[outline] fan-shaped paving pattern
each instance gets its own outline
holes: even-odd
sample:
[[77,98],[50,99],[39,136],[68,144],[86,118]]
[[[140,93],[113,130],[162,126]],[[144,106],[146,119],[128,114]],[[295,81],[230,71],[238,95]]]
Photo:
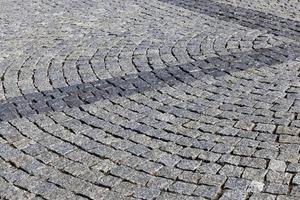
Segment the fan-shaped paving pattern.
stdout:
[[[130,2],[114,2],[101,2],[90,5],[85,4],[81,6],[91,9],[91,6],[106,7],[101,9],[95,9],[89,14],[84,15],[81,11],[79,2],[69,3],[75,7],[71,9],[67,3],[61,5],[57,2],[47,10],[48,7],[34,3],[31,7],[37,7],[38,13],[44,12],[48,13],[55,12],[54,19],[40,19],[42,24],[32,22],[22,18],[22,25],[27,23],[28,27],[21,27],[20,32],[24,34],[18,39],[5,39],[4,46],[14,46],[21,50],[10,52],[11,48],[3,48],[9,60],[17,56],[18,52],[22,55],[16,59],[2,63],[2,100],[30,93],[71,85],[89,82],[144,71],[190,62],[196,60],[227,53],[231,49],[249,50],[258,46],[268,48],[278,39],[259,31],[246,29],[242,27],[219,22],[206,16],[198,16],[194,13],[184,10],[186,15],[177,15],[178,8],[162,3]],[[3,35],[16,35],[8,31],[16,26],[9,25],[20,20],[16,15],[16,19],[8,16],[4,12],[3,16],[12,20],[3,31]],[[123,11],[113,13],[114,8]],[[96,17],[101,18],[102,23],[96,21]],[[26,44],[24,38],[31,39]],[[79,20],[88,21],[85,25]],[[73,13],[66,12],[69,8]],[[26,13],[28,19],[31,13]],[[39,34],[32,35],[33,31]],[[268,38],[272,39],[269,45]],[[110,23],[113,18],[115,23]],[[12,9],[18,6],[12,5]],[[262,40],[258,38],[267,37]],[[156,13],[160,14],[158,18]],[[32,25],[32,29],[28,30]],[[60,30],[55,32],[52,30]]]
[[[0,198],[7,199],[156,199],[160,200],[171,199],[274,199],[278,200],[299,199],[300,193],[299,169],[300,100],[300,57],[298,19],[289,19],[296,14],[284,13],[285,7],[278,16],[260,6],[248,7],[241,1],[238,8],[225,1],[159,1],[130,0],[94,1],[68,0],[52,1],[4,1],[0,3],[0,34],[4,39],[0,44],[0,75]],[[243,17],[256,15],[260,25],[251,26]],[[283,1],[269,1],[276,8],[282,3],[297,10],[293,3]],[[267,16],[279,20],[275,28],[264,25],[270,20]],[[233,20],[230,15],[218,15],[231,8],[237,13]],[[283,28],[284,32],[278,33],[277,27]],[[211,7],[219,9],[216,13]]]
[[[190,84],[182,84],[162,88],[158,90],[102,101],[92,104],[45,115],[41,114],[25,119],[17,119],[1,123],[2,148],[1,156],[4,170],[3,181],[15,183],[9,187],[24,191],[24,196],[29,192],[50,200],[52,195],[62,195],[62,198],[120,198],[132,197],[143,198],[174,198],[171,196],[189,198],[217,198],[235,192],[242,196],[261,194],[255,192],[260,191],[271,197],[282,194],[297,196],[297,163],[299,159],[297,136],[300,130],[297,115],[298,110],[295,87],[299,74],[299,62],[291,62],[270,67],[233,73],[222,77],[198,80]],[[25,181],[24,177],[28,177],[24,183],[18,179]],[[281,71],[284,66],[286,71]],[[234,187],[239,187],[239,191]]]

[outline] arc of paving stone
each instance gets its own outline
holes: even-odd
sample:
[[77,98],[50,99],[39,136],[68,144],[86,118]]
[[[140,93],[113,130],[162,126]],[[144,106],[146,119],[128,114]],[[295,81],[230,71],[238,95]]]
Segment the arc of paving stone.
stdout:
[[[162,186],[163,188],[174,183],[174,177],[178,177],[179,180],[185,184],[190,184],[189,186],[195,189],[195,184],[189,180],[186,182],[184,176],[186,169],[182,169],[183,165],[180,165],[180,161],[177,161],[176,168],[171,170],[182,170],[172,176],[165,177],[165,173],[162,172],[168,168],[168,164],[164,162],[162,158],[167,158],[173,151],[169,152],[170,145],[167,141],[173,141],[177,145],[180,150],[177,154],[178,158],[183,158],[186,160],[190,160],[190,157],[186,154],[183,153],[186,151],[195,151],[195,149],[200,149],[201,155],[197,159],[223,163],[224,162],[226,163],[225,157],[219,156],[217,150],[218,146],[227,145],[239,147],[239,145],[243,145],[243,142],[238,140],[234,140],[234,136],[232,139],[230,144],[225,142],[218,138],[212,141],[205,139],[195,140],[195,136],[199,135],[200,133],[195,132],[194,135],[187,135],[192,138],[195,143],[187,142],[188,140],[186,137],[182,138],[172,134],[176,134],[179,132],[171,133],[169,129],[168,134],[158,134],[159,130],[158,128],[167,127],[160,124],[155,124],[162,120],[167,120],[166,115],[163,119],[156,113],[149,117],[155,117],[153,118],[160,120],[152,125],[142,125],[147,121],[143,119],[141,114],[140,118],[141,120],[136,119],[138,123],[141,122],[141,125],[135,127],[132,122],[128,124],[128,121],[134,114],[131,115],[131,117],[127,116],[130,111],[131,110],[127,110],[128,104],[126,106],[122,106],[123,101],[118,101],[117,99],[112,101],[117,104],[115,106],[109,102],[105,103],[100,102],[95,104],[97,106],[87,106],[83,109],[88,112],[86,113],[78,114],[83,111],[71,111],[73,110],[66,111],[66,116],[62,113],[54,113],[49,116],[56,121],[57,125],[62,126],[72,131],[62,135],[61,132],[61,128],[58,128],[53,131],[53,127],[55,123],[44,116],[40,115],[29,120],[35,123],[30,123],[29,121],[17,120],[12,122],[13,125],[24,132],[30,137],[34,137],[43,138],[42,132],[36,131],[35,135],[32,134],[32,129],[27,129],[27,132],[25,127],[29,127],[34,126],[40,128],[44,131],[47,130],[52,130],[51,134],[58,138],[60,137],[63,141],[74,141],[69,138],[75,135],[71,133],[74,129],[76,134],[81,134],[85,135],[87,134],[90,138],[90,140],[94,139],[96,143],[101,142],[101,151],[100,152],[96,150],[100,146],[95,147],[95,143],[92,149],[83,149],[89,153],[84,153],[84,157],[89,156],[89,157],[95,154],[95,158],[99,159],[99,156],[104,156],[105,159],[111,159],[113,160],[108,162],[119,163],[119,167],[111,167],[108,171],[110,175],[105,175],[110,177],[110,180],[118,180],[117,182],[121,184],[128,181],[133,184],[144,185],[146,184],[146,187],[151,187],[151,181],[155,180],[145,175],[150,172],[149,176],[153,176],[152,172],[148,169],[143,167],[142,163],[147,163],[147,166],[156,166],[156,170],[155,175],[158,179],[162,179],[166,182],[166,185]],[[146,144],[149,149],[154,148],[158,143],[164,154],[159,154],[159,157],[153,157],[151,153],[147,151],[144,154],[138,155],[132,152],[131,145],[145,145],[145,142],[141,143],[140,144],[136,137],[130,137],[137,134],[128,134],[131,133],[127,131],[122,133],[116,126],[120,126],[120,122],[125,127],[132,129],[132,131],[139,131],[138,133],[140,134],[140,128],[149,126],[147,129],[143,129],[143,134],[145,134],[149,137],[154,139],[157,138],[157,141]],[[68,189],[69,190],[73,190],[77,194],[86,195],[85,197],[93,198],[93,194],[87,191],[83,191],[78,188],[74,187],[72,188],[70,184],[64,182],[60,182],[57,176],[53,176],[55,177],[49,179],[50,183],[54,182],[56,186],[60,186],[62,190]],[[68,166],[60,172],[55,173],[67,180],[71,180],[76,184],[76,178],[79,176],[81,183],[85,179],[81,174],[77,174],[76,171],[72,171],[65,175],[64,172],[68,172]],[[194,119],[201,122],[212,123],[215,128],[218,123],[218,118],[207,118],[208,116],[204,118],[199,117],[203,111],[199,111],[198,115],[194,113],[192,115],[184,116],[190,119]],[[103,153],[103,145],[112,145],[113,149],[118,152],[119,158],[113,156],[107,157],[110,154]],[[88,129],[90,126],[99,128],[105,132],[105,135],[102,131],[98,130],[97,135],[94,131],[89,134],[89,131],[83,132],[81,131]],[[70,152],[65,155],[66,159],[70,162],[78,162],[78,157],[74,158]],[[134,160],[135,162],[126,163],[122,163],[121,160],[120,155],[124,156],[128,159],[130,158],[129,155],[133,155],[131,161]],[[146,103],[144,97],[138,97],[129,99],[134,99],[146,105],[153,105],[148,102]],[[121,138],[121,140],[128,139],[132,143],[128,142],[127,146],[120,145],[118,142]],[[213,131],[209,125],[206,126],[202,125],[200,129],[204,129],[207,132]],[[82,145],[84,148],[86,143],[83,143],[77,139],[74,139],[75,145],[76,147],[76,143]],[[88,163],[83,161],[82,164],[79,160],[80,169],[87,168],[82,165],[89,165]],[[259,152],[257,152],[253,158],[261,159]],[[107,194],[102,190],[104,189],[96,188],[100,191],[104,193],[98,195],[102,196]],[[218,195],[223,193],[225,191],[218,191],[212,195]],[[121,153],[116,149],[119,149],[120,147],[122,151],[129,152],[129,154],[125,153]],[[133,178],[131,176],[135,177],[139,177],[138,174],[142,175],[143,179],[139,179]],[[45,199],[49,197],[42,193],[37,190],[37,194],[41,195],[45,195]],[[191,121],[183,126],[191,127],[192,125]],[[169,111],[160,106],[160,108],[157,107],[160,112],[162,110]],[[185,133],[184,128],[180,128],[180,134]],[[58,152],[59,148],[53,146],[54,147],[49,147]],[[24,152],[28,152],[30,154],[30,148],[25,148]],[[27,165],[21,163],[21,167],[26,169]],[[79,128],[81,123],[86,124],[87,126]],[[239,162],[239,166],[244,166],[243,161]],[[200,86],[199,89],[203,90],[207,87]],[[106,187],[110,188],[110,185],[102,185],[102,187]],[[52,162],[48,165],[52,166],[56,162]],[[144,110],[140,107],[137,111],[142,111]],[[118,116],[123,118],[123,120],[118,120]],[[178,108],[180,108],[180,103],[178,100],[178,107],[175,105]],[[291,75],[298,76],[291,71]],[[170,105],[167,101],[164,106]],[[170,112],[178,115],[178,109],[177,112]],[[113,134],[109,137],[107,137],[106,134]],[[35,162],[38,167],[39,165],[37,164],[43,161]],[[108,127],[116,127],[116,129],[111,129]],[[197,125],[193,126],[197,131]],[[199,165],[205,167],[205,163]],[[129,190],[128,192],[132,194],[134,192]],[[12,161],[15,162],[13,158],[9,157]],[[4,134],[10,131],[3,131]],[[121,183],[120,177],[124,181]],[[168,189],[172,192],[172,187]],[[214,103],[210,102],[208,103],[211,105]],[[155,132],[149,131],[155,129]],[[194,180],[198,182],[199,178]],[[52,186],[51,189],[57,189]],[[282,123],[278,121],[274,123]],[[174,138],[170,138],[171,134]],[[46,140],[49,140],[49,136],[48,136]],[[165,167],[160,167],[161,164]],[[81,139],[85,137],[80,136]],[[150,159],[147,161],[143,159]],[[87,171],[91,170],[89,167]],[[171,116],[170,120],[173,121]],[[188,130],[189,134],[192,133]],[[45,139],[40,142],[46,141]],[[79,149],[74,152],[80,151]],[[100,183],[103,184],[109,184],[107,183]],[[124,118],[128,120],[124,121]],[[151,119],[152,122],[155,119]],[[222,121],[220,129],[222,127]],[[153,133],[157,133],[154,136]],[[202,136],[205,133],[201,133]],[[192,174],[194,172],[188,172]],[[138,94],[140,96],[143,94]],[[50,144],[48,141],[48,146]],[[47,143],[42,143],[46,145]],[[190,146],[185,146],[189,144]],[[128,173],[131,175],[129,177]],[[109,123],[109,126],[106,124]],[[50,142],[53,144],[53,141]],[[278,68],[280,69],[280,65]],[[148,101],[150,100],[148,97]],[[214,99],[218,101],[220,100]],[[185,121],[181,122],[185,123]],[[112,175],[114,179],[111,177]]]
[[[36,165],[40,168],[41,172],[34,172],[34,174],[23,172],[28,169],[30,163],[20,162],[20,169],[14,169],[14,167],[9,165],[5,166],[7,171],[11,170],[12,172],[6,175],[7,180],[12,181],[8,176],[17,175],[27,179],[22,181],[17,178],[14,186],[20,191],[24,193],[31,193],[19,198],[24,198],[36,195],[38,197],[44,199],[50,199],[59,196],[68,199],[76,198],[89,199],[94,198],[93,194],[87,190],[83,192],[82,187],[87,187],[96,191],[105,193],[107,190],[107,188],[97,186],[91,183],[85,181],[79,178],[75,178],[74,176],[63,173],[48,166],[17,150],[15,152],[20,154],[20,156],[23,156],[23,160],[27,159],[26,161]],[[53,174],[49,177],[42,174],[42,169],[52,173]],[[29,186],[27,183],[34,183],[39,184],[39,188],[34,185]],[[44,179],[39,178],[40,175],[44,176]],[[70,191],[72,187],[74,191]],[[11,150],[10,148],[6,150]],[[31,188],[36,187],[33,189]]]
[[[219,76],[223,76],[232,71],[241,70],[253,67],[257,67],[268,66],[296,59],[299,54],[299,48],[291,46],[283,46],[281,47],[275,47],[268,49],[255,49],[247,54],[239,53],[217,57],[213,57],[202,61],[198,61],[191,63],[149,71],[140,72],[136,75],[131,75],[93,82],[81,84],[73,86],[69,86],[51,91],[45,91],[41,93],[36,93],[28,94],[23,97],[17,97],[12,99],[8,102],[4,102],[1,106],[2,113],[1,120],[10,119],[22,115],[45,112],[54,109],[62,109],[69,106],[73,107],[103,99],[121,95],[122,96],[145,90],[151,90],[160,88],[164,85],[176,85],[182,82],[192,82],[206,75]],[[27,105],[26,110],[22,109],[23,104]],[[288,51],[288,54],[282,51]],[[54,107],[58,104],[57,108]]]
[[183,1],[163,0],[162,2],[170,3],[177,6],[181,6],[184,8],[220,19],[226,21],[236,23],[246,27],[249,27],[253,29],[266,30],[270,33],[275,35],[282,36],[298,41],[300,36],[299,22],[291,19],[288,19],[258,11],[234,6],[229,4],[213,1],[204,0],[198,1],[191,0],[189,1]]
[[[76,81],[79,82],[79,80]],[[58,83],[58,85],[59,85],[59,84]],[[38,90],[37,89],[37,91],[38,91]]]
[[[63,78],[68,82],[65,83],[61,82],[61,80],[63,80],[61,75],[58,75],[61,73],[56,73],[56,78],[51,78],[54,74],[54,71],[60,71],[59,67],[60,67],[56,60],[54,58],[51,62],[51,64],[49,67],[50,72],[48,72],[52,81],[48,81],[53,83],[55,89],[55,85],[65,85],[67,83],[70,85],[77,83],[77,84],[83,82],[90,82],[88,81],[90,80],[82,80],[79,75],[77,75],[77,79],[75,81],[74,79],[75,75],[79,72],[77,69],[79,68],[75,68],[76,64],[75,62],[79,62],[75,60],[81,55],[75,56],[75,54],[74,53],[75,58],[69,57],[67,59],[62,65],[63,69],[63,74],[67,75],[68,76]],[[84,72],[86,73],[85,77],[94,77],[90,81],[94,80],[96,75],[99,79],[99,76],[100,72],[96,72],[95,70],[90,70],[90,72]],[[29,89],[28,87],[31,87],[31,91],[35,90],[40,91],[36,88],[40,86],[36,85],[34,87],[34,83],[30,83],[27,87]],[[94,56],[90,55],[91,59],[91,61],[87,61],[90,59],[86,59],[86,61],[81,61],[84,62],[93,62],[93,57]],[[146,60],[146,54],[144,51],[143,55],[145,56],[144,63],[146,66],[148,63]],[[178,52],[185,51],[185,47],[182,47]],[[171,57],[173,57],[172,51],[171,53],[170,51],[167,55]],[[90,68],[88,63],[86,67],[86,69],[83,67],[86,71]],[[176,61],[172,61],[174,62],[168,64],[168,65],[175,64],[179,64],[177,63],[173,63]],[[20,80],[28,80],[24,78],[20,78]],[[72,80],[69,78],[71,74],[72,75]],[[33,64],[31,67],[36,68]],[[58,80],[60,81],[58,83],[55,82]],[[203,50],[204,52],[205,50],[205,46]],[[210,51],[214,51],[212,48]],[[35,68],[31,70],[35,71]],[[34,75],[32,76],[36,77],[38,76]],[[71,70],[72,71],[74,72],[72,74]],[[114,56],[117,57],[117,56],[118,55]],[[100,71],[103,72],[103,70]],[[164,47],[167,48],[169,47]],[[165,54],[160,54],[163,55]],[[162,61],[165,62],[167,61]]]
[[[4,92],[3,96],[6,96],[4,97],[9,98],[15,96],[20,96],[22,92],[16,91],[17,85],[12,85],[18,81],[16,72],[19,70],[13,70],[13,68],[17,68],[17,69],[22,65],[23,59],[21,62],[18,60],[19,62],[16,61],[9,64],[10,65],[5,66],[6,68],[4,72],[3,70],[3,76],[2,74],[3,80],[3,92]],[[22,59],[21,57],[20,60]],[[9,94],[12,93],[14,94]]]
[[[54,81],[55,83],[53,84],[57,85],[56,87],[56,89],[58,85],[60,87],[64,85],[66,84],[64,83],[63,83],[62,79],[58,78],[61,75],[56,75],[55,74],[56,78],[53,77],[54,76],[53,74],[55,73],[51,73],[51,78],[52,76],[55,81]],[[34,83],[32,85],[32,83],[26,86],[24,84],[23,90],[27,90],[24,88],[28,87],[32,88],[29,90],[34,90],[34,87],[35,87],[36,92],[40,90],[36,87],[41,87],[37,85],[35,86],[32,86],[35,84]],[[76,83],[82,82],[81,77],[80,79],[78,76],[76,80],[69,80],[69,82]],[[70,64],[67,71],[72,71],[74,64],[67,62],[68,66]],[[88,73],[84,73],[87,74],[91,74],[91,77],[94,76],[92,72]],[[85,41],[87,42],[91,42],[90,39],[86,39]],[[179,52],[183,51],[186,49],[181,49],[177,51]],[[56,61],[53,61],[53,66],[55,66]],[[17,93],[9,95],[10,96],[12,95],[17,96]],[[165,12],[169,14],[165,16],[168,16],[171,14],[169,12]],[[151,19],[156,16],[149,15],[151,16]],[[156,8],[152,10],[154,10],[159,9],[159,7]],[[38,73],[43,70],[37,70]],[[99,74],[101,74],[101,72],[98,73],[98,77],[99,79]],[[72,74],[76,74],[75,70]],[[129,26],[130,24],[131,23],[127,23],[127,25]],[[87,71],[89,67],[87,65]],[[17,90],[15,89],[11,90],[13,91]],[[70,47],[70,51],[72,48],[73,47]],[[57,80],[61,80],[59,81],[57,83]],[[189,30],[184,30],[187,31],[191,31]],[[83,82],[88,82],[86,81],[88,80],[84,81]],[[37,77],[39,76],[35,76],[33,77]],[[86,76],[84,77],[88,77],[90,76]],[[7,81],[5,82],[9,82],[11,81]],[[159,63],[162,64],[162,62]],[[105,77],[108,78],[108,76]],[[65,76],[64,80],[66,78]],[[123,27],[126,28],[128,27]],[[53,69],[52,66],[51,68]],[[66,48],[68,48],[67,46]],[[56,70],[58,70],[57,68]],[[64,69],[63,71],[65,71]],[[67,72],[66,74],[68,74]],[[68,79],[70,79],[69,77]],[[6,85],[8,85],[7,83]],[[172,56],[172,53],[171,54]],[[95,71],[94,72],[95,74]]]

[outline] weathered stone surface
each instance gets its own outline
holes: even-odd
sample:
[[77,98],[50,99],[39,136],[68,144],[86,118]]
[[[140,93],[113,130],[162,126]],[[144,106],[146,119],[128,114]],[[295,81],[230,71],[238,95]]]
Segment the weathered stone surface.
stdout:
[[0,199],[95,199],[99,200],[168,199],[226,199],[231,200],[254,199],[300,199],[300,136],[300,15],[299,2],[283,0],[152,0],[101,0],[79,1],[66,0],[38,1],[1,0],[0,9]]

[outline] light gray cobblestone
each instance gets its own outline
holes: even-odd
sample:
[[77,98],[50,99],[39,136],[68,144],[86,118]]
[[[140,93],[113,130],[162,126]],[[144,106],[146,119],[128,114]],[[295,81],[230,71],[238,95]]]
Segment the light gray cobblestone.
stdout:
[[236,0],[157,0],[149,1],[141,0],[39,1],[30,1],[3,0],[0,5],[0,199],[78,199],[82,200],[135,199],[182,200],[203,199],[254,200],[258,199],[275,200],[300,199],[299,135],[300,131],[300,43],[300,14],[299,2],[292,0]]

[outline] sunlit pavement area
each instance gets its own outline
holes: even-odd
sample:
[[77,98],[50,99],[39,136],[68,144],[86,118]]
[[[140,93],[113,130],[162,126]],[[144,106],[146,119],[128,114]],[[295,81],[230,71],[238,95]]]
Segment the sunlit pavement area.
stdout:
[[218,199],[225,200],[300,200],[300,4],[298,0],[96,0],[1,0],[0,7],[0,199],[99,200],[131,200],[135,199],[180,200]]

